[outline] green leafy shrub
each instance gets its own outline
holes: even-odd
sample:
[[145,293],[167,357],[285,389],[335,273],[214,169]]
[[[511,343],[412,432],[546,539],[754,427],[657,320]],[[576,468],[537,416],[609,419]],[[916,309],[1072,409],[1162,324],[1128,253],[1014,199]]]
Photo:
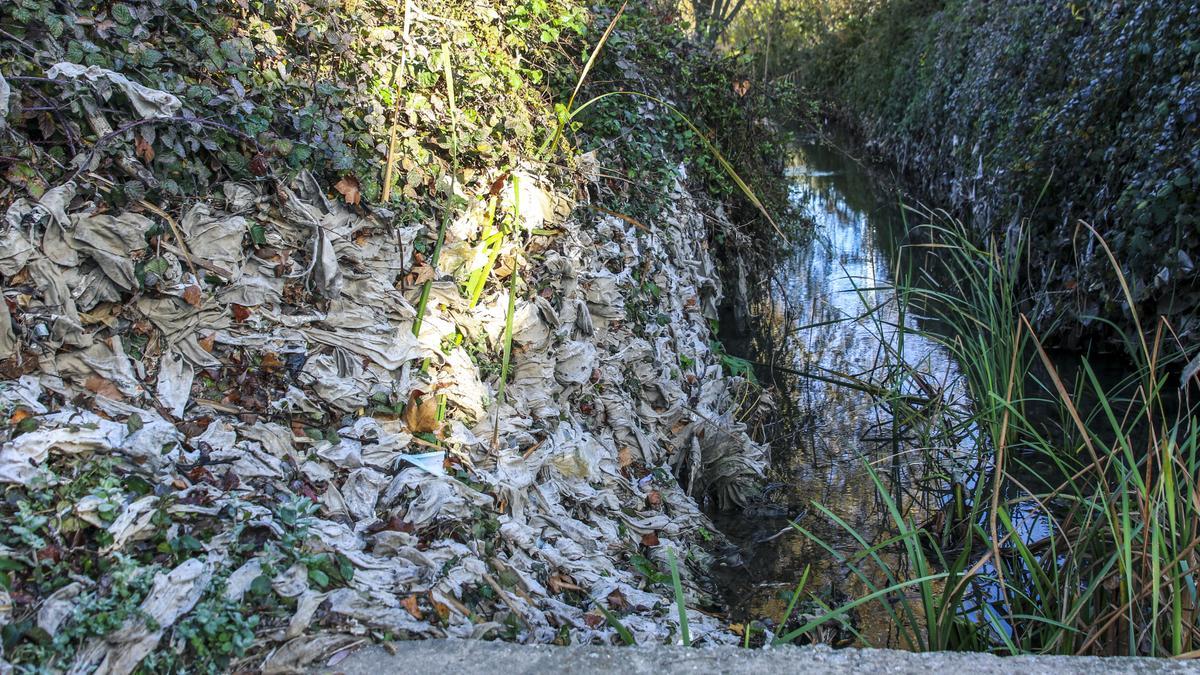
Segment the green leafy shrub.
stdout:
[[[955,207],[981,233],[1001,234],[1014,217],[1028,219],[1033,256],[1024,282],[1042,294],[1032,314],[1039,329],[1049,328],[1051,319],[1066,313],[1071,331],[1057,337],[1071,339],[1097,333],[1112,334],[1102,321],[1128,326],[1132,311],[1168,313],[1180,335],[1196,333],[1200,283],[1200,175],[1200,82],[1193,76],[1200,61],[1200,17],[1192,5],[1169,0],[1076,2],[1032,0],[886,0],[864,10],[851,8],[806,27],[808,41],[794,58],[804,84],[859,128],[878,156],[895,161],[917,178],[935,202]],[[1096,240],[1076,225],[1080,219],[1095,226],[1112,246],[1139,306],[1131,309],[1122,299],[1115,273],[1096,252]]]

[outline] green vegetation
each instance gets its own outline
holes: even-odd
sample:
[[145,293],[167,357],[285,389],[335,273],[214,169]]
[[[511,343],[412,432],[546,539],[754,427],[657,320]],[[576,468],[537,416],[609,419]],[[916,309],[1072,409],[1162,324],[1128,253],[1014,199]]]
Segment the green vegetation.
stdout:
[[[959,447],[975,448],[983,460],[944,477],[945,507],[931,520],[920,522],[903,510],[872,467],[867,467],[895,526],[892,538],[872,543],[824,507],[816,507],[862,545],[861,553],[847,557],[802,528],[865,582],[868,593],[836,609],[830,609],[780,639],[789,641],[864,604],[890,614],[909,649],[981,650],[1017,654],[1179,655],[1194,652],[1200,639],[1200,618],[1195,614],[1197,546],[1200,542],[1200,430],[1195,403],[1175,397],[1171,375],[1183,365],[1165,343],[1175,340],[1166,321],[1145,327],[1136,313],[1125,344],[1132,367],[1128,378],[1115,384],[1102,380],[1091,357],[1079,356],[1073,379],[1063,377],[1063,362],[1051,359],[1027,317],[1019,312],[1017,273],[1025,263],[1025,238],[1016,236],[1012,245],[974,246],[971,233],[946,217],[926,214],[930,244],[913,248],[937,251],[901,289],[901,301],[940,320],[942,331],[918,331],[949,349],[963,369],[975,407],[953,426]],[[919,441],[919,447],[944,447],[947,438],[930,436]],[[1107,263],[1119,270],[1115,254],[1098,238]],[[1132,306],[1129,284],[1117,273],[1122,288]],[[898,550],[899,558],[889,562],[880,552]],[[895,396],[906,390],[903,381],[894,381]]]
[[[732,39],[739,45],[769,30],[777,36],[770,52],[770,77],[790,77],[829,113],[857,130],[874,157],[900,168],[923,188],[929,201],[956,211],[980,241],[1001,234],[1015,218],[1025,218],[1030,251],[1021,279],[1032,296],[1025,307],[1034,325],[1056,343],[1082,344],[1090,336],[1115,337],[1109,321],[1130,329],[1133,312],[1167,315],[1177,333],[1191,343],[1197,324],[1200,197],[1200,85],[1195,76],[1200,60],[1200,20],[1191,4],[1172,0],[1071,2],[1066,0],[788,0],[778,3],[762,0],[745,13]],[[1077,222],[1092,224],[1114,250],[1135,305],[1127,306],[1116,271],[1099,253],[1098,240]],[[762,38],[750,43],[762,59]]]
[[[642,2],[622,14],[617,2],[566,0],[196,2],[164,0],[94,3],[23,0],[0,7],[0,209],[73,180],[79,189],[68,211],[92,201],[100,214],[138,212],[154,222],[144,238],[154,251],[135,261],[138,297],[160,298],[154,287],[172,271],[171,247],[192,267],[175,220],[197,202],[213,200],[226,181],[236,181],[274,203],[280,186],[312,174],[313,199],[338,200],[371,225],[355,234],[365,238],[418,225],[413,268],[376,280],[388,292],[421,287],[413,332],[435,312],[434,276],[455,219],[483,205],[485,265],[455,281],[472,308],[488,292],[508,288],[508,305],[502,344],[458,331],[441,340],[443,356],[463,346],[484,375],[498,375],[500,399],[512,364],[514,304],[538,291],[524,269],[527,243],[555,235],[554,230],[523,231],[519,206],[529,172],[568,196],[592,185],[587,205],[647,229],[660,225],[679,184],[712,200],[704,208],[732,210],[737,232],[703,225],[694,236],[723,243],[722,256],[766,255],[778,232],[771,215],[783,212],[784,189],[775,179],[784,132],[764,120],[780,102],[742,90],[746,59],[716,53],[690,40],[666,6]],[[242,410],[238,424],[277,423],[293,452],[260,476],[244,477],[209,457],[211,447],[198,439],[218,417],[162,413],[172,435],[160,467],[130,462],[119,452],[51,453],[33,484],[4,483],[0,512],[0,584],[14,603],[2,618],[2,658],[22,669],[68,669],[89,644],[118,630],[163,632],[157,648],[140,666],[147,672],[223,672],[259,667],[300,613],[299,630],[342,629],[323,612],[301,615],[297,597],[275,587],[284,576],[317,594],[363,583],[350,559],[325,543],[311,523],[330,514],[336,478],[313,478],[296,465],[320,460],[311,448],[344,442],[337,432],[364,415],[403,421],[418,443],[440,449],[447,440],[417,419],[436,406],[436,424],[463,417],[444,392],[418,398],[374,390],[361,410],[299,410],[277,405],[295,384],[308,356],[221,346],[210,337],[202,348],[222,365],[196,369],[191,396],[221,413]],[[121,335],[125,354],[147,365],[135,378],[146,389],[122,404],[150,404],[164,341],[126,294],[88,318],[88,337],[100,342]],[[330,300],[297,275],[309,250],[277,250],[276,212],[251,206],[239,247],[274,264],[284,306],[324,312]],[[144,608],[157,581],[182,565],[202,561],[213,578],[180,616],[158,627]],[[104,81],[122,75],[172,101],[148,115],[120,84],[98,88],[49,72],[58,63],[94,66]],[[476,508],[473,519],[436,533],[490,551],[499,542],[497,514]],[[39,607],[74,580],[81,585],[56,632],[39,626]],[[224,275],[203,272],[179,299],[197,309],[231,287]],[[38,429],[40,412],[4,410],[5,442]],[[470,607],[474,619],[504,600],[499,587],[480,585]],[[237,324],[258,322],[266,312],[237,304],[217,310]],[[46,393],[49,410],[93,406],[95,390],[76,399]],[[452,475],[476,493],[493,495],[497,488],[463,467]],[[254,560],[262,572],[230,596],[233,574]],[[149,520],[134,528],[110,528],[137,506]],[[443,610],[405,607],[417,619],[444,625]],[[19,314],[37,282],[26,275],[13,311]],[[730,372],[749,374],[748,364],[721,353]],[[29,345],[28,325],[17,316],[17,341]],[[661,322],[667,315],[648,309],[634,319]],[[648,307],[666,299],[647,281]],[[514,637],[519,620],[510,615],[500,634]],[[626,642],[634,639],[613,614],[610,620]],[[601,178],[583,176],[592,163],[603,167]],[[382,519],[388,528],[408,527],[389,514]],[[138,535],[115,543],[114,531]],[[131,433],[142,418],[128,416]]]

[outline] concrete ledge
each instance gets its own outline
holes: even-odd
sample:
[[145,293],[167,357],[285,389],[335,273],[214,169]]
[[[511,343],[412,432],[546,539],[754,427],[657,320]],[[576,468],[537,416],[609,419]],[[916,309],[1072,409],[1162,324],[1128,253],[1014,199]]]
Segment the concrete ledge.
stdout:
[[395,653],[374,645],[357,651],[332,667],[320,668],[317,672],[350,675],[382,675],[401,672],[506,675],[513,673],[629,673],[661,675],[668,673],[723,673],[757,675],[768,673],[880,673],[924,675],[1000,674],[1081,673],[1200,673],[1200,662],[1159,659],[1077,657],[998,657],[989,655],[945,652],[921,654],[891,650],[835,650],[825,647],[789,647],[749,651],[731,647],[688,649],[677,647],[616,647],[582,646],[562,647],[474,641],[432,640],[394,643]]

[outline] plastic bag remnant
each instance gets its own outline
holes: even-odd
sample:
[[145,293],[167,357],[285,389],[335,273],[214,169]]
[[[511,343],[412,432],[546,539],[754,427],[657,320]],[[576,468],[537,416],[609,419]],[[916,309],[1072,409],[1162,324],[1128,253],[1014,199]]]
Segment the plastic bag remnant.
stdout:
[[92,672],[96,675],[125,675],[133,671],[145,656],[157,647],[166,629],[194,607],[208,586],[212,570],[207,562],[190,558],[171,571],[155,575],[151,589],[139,607],[139,617],[129,619],[125,625],[105,637],[92,639],[79,652],[69,672],[74,673]]
[[3,130],[7,125],[7,116],[9,112],[10,100],[12,92],[11,87],[1,72],[0,72],[0,130]]
[[[88,527],[104,527],[112,541],[100,554],[113,557],[151,545],[159,513],[191,537],[190,518],[204,518],[209,556],[158,574],[142,606],[160,628],[128,625],[84,645],[75,667],[127,673],[205,593],[241,602],[270,570],[270,591],[296,600],[295,612],[265,637],[281,644],[263,670],[282,670],[347,641],[340,635],[309,636],[318,617],[360,634],[370,626],[412,635],[480,637],[517,624],[520,640],[550,642],[567,626],[577,642],[611,642],[615,631],[596,615],[589,598],[625,597],[631,605],[622,620],[641,642],[661,641],[678,630],[652,608],[672,600],[627,561],[631,550],[655,540],[651,558],[715,530],[696,504],[708,496],[730,505],[744,499],[764,468],[766,454],[731,413],[745,383],[721,372],[704,310],[721,291],[702,241],[706,224],[682,186],[666,215],[645,235],[619,218],[579,219],[551,238],[539,233],[563,219],[562,196],[526,172],[520,187],[526,237],[537,242],[538,258],[507,244],[478,304],[471,307],[457,277],[437,279],[419,337],[412,334],[418,288],[406,283],[419,226],[390,227],[326,198],[310,175],[270,192],[230,182],[220,197],[185,210],[178,253],[148,246],[144,234],[156,224],[140,213],[96,213],[74,198],[75,185],[51,191],[37,205],[19,200],[8,209],[0,235],[0,275],[29,275],[28,292],[5,291],[16,310],[0,320],[0,348],[12,359],[38,335],[39,370],[0,386],[0,406],[32,415],[37,424],[0,444],[0,483],[52,482],[59,466],[108,458],[154,486],[150,495],[122,488],[115,506],[99,493],[80,499],[71,513]],[[311,567],[261,551],[225,558],[230,536],[247,526],[269,542],[302,531],[305,554],[328,556],[343,577],[323,587]],[[510,377],[503,406],[495,401],[508,295],[507,276],[520,253],[522,262]],[[454,224],[464,275],[483,250],[481,216],[472,212]],[[713,643],[736,640],[715,618],[690,612],[694,633]],[[60,628],[75,591],[45,599],[45,626]],[[123,88],[121,79],[64,68],[55,74]],[[280,512],[298,500],[314,505],[302,528]],[[657,290],[635,280],[627,267],[635,259]],[[263,229],[255,246],[247,232],[252,222]]]
[[85,80],[94,85],[103,99],[110,98],[112,85],[123,91],[143,119],[156,118],[168,118],[176,116],[182,110],[182,102],[174,95],[139,84],[116,72],[95,66],[88,67],[63,61],[51,67],[45,75],[49,79]]

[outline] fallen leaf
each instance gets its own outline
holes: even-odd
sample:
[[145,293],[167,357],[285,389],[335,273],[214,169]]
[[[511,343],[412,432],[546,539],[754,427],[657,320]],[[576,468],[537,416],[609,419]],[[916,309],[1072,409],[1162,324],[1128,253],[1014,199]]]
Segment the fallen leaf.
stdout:
[[194,307],[199,307],[202,301],[201,294],[201,288],[197,285],[193,284],[186,287],[183,293],[183,300]]
[[211,353],[214,347],[215,338],[215,334],[198,339],[198,344],[207,352]]
[[347,204],[356,205],[360,203],[361,199],[360,184],[357,178],[351,175],[347,175],[334,185],[334,189],[342,195]]
[[411,433],[431,433],[436,432],[440,425],[437,415],[438,411],[438,403],[435,396],[427,396],[422,400],[418,400],[415,391],[410,397],[404,410],[402,418]]
[[207,468],[201,466],[192,468],[187,474],[188,479],[194,483],[202,483],[216,484],[216,479]]
[[608,596],[607,601],[610,609],[622,611],[629,607],[629,603],[623,593],[618,589],[614,589]]
[[135,134],[134,138],[135,150],[136,156],[148,164],[154,161],[155,156],[155,152],[151,144],[147,141],[139,134]]
[[431,604],[441,620],[444,621],[448,621],[451,615],[451,611],[449,606],[436,600],[431,592],[428,596]]
[[93,374],[86,379],[84,385],[88,390],[98,395],[117,401],[123,400],[125,398],[111,381],[98,375]]
[[662,504],[662,496],[660,492],[656,490],[652,490],[647,496],[646,501],[647,505],[652,508],[659,508]]
[[634,461],[633,453],[631,448],[623,445],[618,452],[618,465],[619,469],[623,470],[630,466]]
[[653,531],[642,535],[641,542],[643,546],[652,547],[658,546],[660,542],[657,532],[653,532]]
[[566,590],[582,591],[583,589],[574,582],[573,578],[566,574],[558,573],[551,576],[548,580],[548,586],[552,593],[558,594]]
[[269,167],[267,158],[262,152],[255,155],[250,163],[250,169],[253,174],[257,176],[265,176],[269,171]]
[[11,426],[15,426],[26,419],[32,416],[31,412],[24,408],[18,408],[11,416],[9,421]]
[[62,550],[57,545],[51,544],[38,550],[36,554],[37,561],[46,561],[48,560],[56,563],[62,560],[63,554]]
[[244,322],[251,314],[251,308],[234,303],[231,306],[233,317],[236,322]]
[[400,601],[401,605],[410,613],[414,619],[421,620],[423,619],[418,603],[416,595],[410,595]]
[[419,285],[424,283],[433,279],[435,275],[434,270],[431,266],[423,264],[413,267],[411,276],[410,283],[414,285]]

